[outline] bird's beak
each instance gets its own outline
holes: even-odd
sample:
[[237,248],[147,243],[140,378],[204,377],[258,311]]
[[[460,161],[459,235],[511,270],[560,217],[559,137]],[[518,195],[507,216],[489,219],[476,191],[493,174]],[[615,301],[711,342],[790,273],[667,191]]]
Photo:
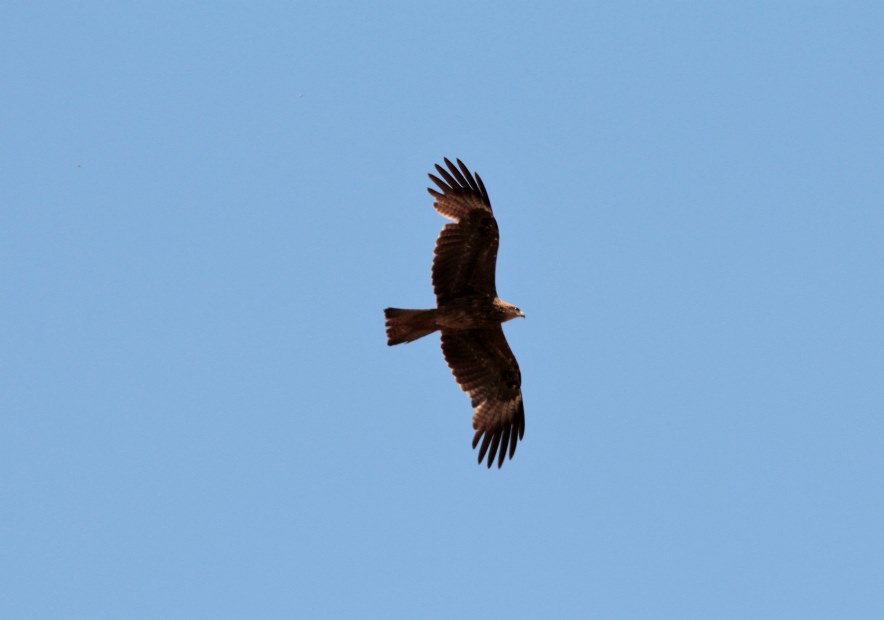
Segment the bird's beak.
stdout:
[[526,315],[520,309],[519,314],[519,316],[523,318],[526,318]]

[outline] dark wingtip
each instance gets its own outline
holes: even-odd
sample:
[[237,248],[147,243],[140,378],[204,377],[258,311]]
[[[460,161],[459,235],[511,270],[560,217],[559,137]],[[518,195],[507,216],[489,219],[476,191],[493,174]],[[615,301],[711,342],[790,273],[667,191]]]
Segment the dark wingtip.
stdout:
[[[500,439],[499,438],[499,434],[496,432],[491,441],[490,448],[488,455],[488,467],[490,468],[492,465],[498,452]],[[501,456],[503,456],[503,452],[501,452]]]
[[[510,439],[513,429],[511,426],[507,426],[503,431],[502,436],[499,440],[500,443],[498,464],[498,468],[502,467],[502,464],[505,459],[507,452],[508,444],[510,443]],[[509,456],[512,458],[512,455]]]
[[[447,184],[438,177],[432,173],[428,173],[428,176],[432,182],[438,186],[443,192],[448,189],[450,189]],[[433,188],[428,188],[429,191]]]
[[512,459],[520,436],[521,428],[509,427],[502,431],[491,433],[481,430],[475,432],[472,444],[473,449],[479,446],[477,461],[479,465],[485,464],[490,470],[496,459],[498,469],[502,468],[503,463],[507,458]]

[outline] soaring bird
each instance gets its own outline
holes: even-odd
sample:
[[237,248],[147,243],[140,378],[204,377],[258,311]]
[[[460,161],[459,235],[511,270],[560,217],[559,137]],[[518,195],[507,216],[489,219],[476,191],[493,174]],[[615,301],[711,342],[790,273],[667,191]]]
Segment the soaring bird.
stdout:
[[487,467],[491,467],[497,455],[497,466],[501,467],[508,452],[511,459],[526,429],[519,366],[505,338],[501,324],[511,319],[525,316],[520,309],[497,296],[495,277],[499,232],[487,191],[480,176],[472,173],[458,158],[456,166],[445,157],[446,169],[437,164],[435,168],[439,176],[429,173],[429,178],[440,189],[427,188],[433,198],[436,211],[454,221],[445,225],[437,238],[432,267],[432,281],[437,302],[436,309],[384,309],[388,345],[410,342],[439,330],[443,355],[458,384],[470,396],[473,409],[472,423],[475,433],[472,444],[474,449],[479,445],[478,462],[482,463],[487,453]]

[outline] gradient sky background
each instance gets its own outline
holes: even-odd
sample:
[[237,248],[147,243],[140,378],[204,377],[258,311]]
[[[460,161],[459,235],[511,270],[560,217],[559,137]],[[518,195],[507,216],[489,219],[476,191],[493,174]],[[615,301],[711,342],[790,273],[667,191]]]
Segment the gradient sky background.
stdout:
[[[4,618],[884,618],[884,10],[880,3],[263,3],[20,3],[0,9],[0,299],[0,615]],[[528,314],[505,329],[522,369],[528,428],[514,460],[491,472],[475,463],[469,405],[443,362],[437,335],[403,347],[385,346],[382,307],[433,305],[429,274],[433,243],[444,221],[431,207],[426,174],[444,156],[461,158],[484,177],[501,227],[498,291]]]

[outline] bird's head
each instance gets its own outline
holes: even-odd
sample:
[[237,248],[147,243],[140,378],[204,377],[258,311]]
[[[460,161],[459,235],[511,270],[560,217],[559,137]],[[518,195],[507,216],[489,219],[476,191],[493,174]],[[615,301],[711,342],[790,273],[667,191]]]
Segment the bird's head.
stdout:
[[516,306],[497,297],[495,304],[501,313],[503,322],[516,318],[525,317],[524,313]]

